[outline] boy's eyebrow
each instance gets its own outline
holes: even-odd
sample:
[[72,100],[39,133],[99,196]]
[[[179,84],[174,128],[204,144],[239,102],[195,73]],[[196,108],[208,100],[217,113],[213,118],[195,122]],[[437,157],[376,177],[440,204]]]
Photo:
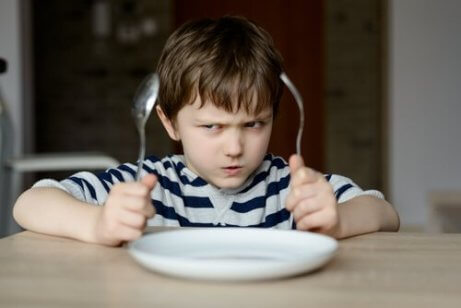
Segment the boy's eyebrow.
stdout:
[[254,119],[263,120],[265,120],[272,119],[273,115],[271,111],[270,113],[266,113],[257,115],[254,116]]
[[[265,114],[252,115],[242,121],[243,123],[258,121],[267,121],[271,120],[273,116],[272,113],[263,113]],[[205,117],[203,118],[197,118],[196,117],[195,122],[200,124],[203,123],[213,123],[218,124],[220,123],[225,124],[228,122],[226,121],[222,121],[222,119],[207,118]]]
[[258,121],[267,121],[272,119],[273,118],[273,114],[268,112],[269,113],[261,113],[257,115],[252,115],[251,118],[248,119],[247,122]]

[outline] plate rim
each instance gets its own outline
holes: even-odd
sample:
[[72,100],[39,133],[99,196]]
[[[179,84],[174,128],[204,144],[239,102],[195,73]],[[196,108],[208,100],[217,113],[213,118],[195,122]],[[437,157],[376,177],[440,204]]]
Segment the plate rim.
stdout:
[[[152,271],[163,274],[184,278],[203,280],[216,280],[225,281],[232,280],[237,281],[271,279],[280,278],[310,272],[321,267],[333,259],[338,249],[338,243],[336,239],[326,235],[307,231],[251,228],[229,227],[227,228],[181,228],[169,230],[162,230],[158,232],[149,233],[132,242],[128,243],[128,252],[140,265]],[[143,251],[139,246],[157,237],[164,237],[179,236],[186,231],[189,236],[202,233],[208,234],[213,233],[216,235],[229,234],[233,237],[244,234],[254,234],[263,232],[266,236],[272,233],[283,234],[287,236],[293,235],[325,241],[330,247],[323,252],[310,258],[306,258],[292,259],[288,262],[281,262],[265,261],[257,268],[250,268],[250,263],[254,266],[255,262],[232,262],[224,263],[221,259],[219,262],[193,258],[159,254]],[[239,269],[246,267],[247,271],[238,270],[230,271],[229,268]]]

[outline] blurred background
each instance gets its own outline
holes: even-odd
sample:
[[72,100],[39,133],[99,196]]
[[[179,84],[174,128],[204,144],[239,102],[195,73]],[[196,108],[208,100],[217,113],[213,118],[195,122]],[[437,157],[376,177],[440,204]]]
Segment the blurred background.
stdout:
[[[458,57],[461,52],[461,2],[456,0],[273,0],[266,1],[162,0],[0,0],[0,58],[6,60],[5,72],[0,75],[0,106],[11,121],[12,129],[6,132],[12,142],[0,144],[1,151],[8,150],[13,157],[39,153],[102,152],[121,162],[137,160],[138,141],[130,110],[133,96],[137,86],[146,75],[154,70],[166,39],[177,26],[190,19],[228,15],[243,15],[263,26],[272,36],[284,59],[286,71],[304,98],[307,123],[303,141],[304,157],[310,166],[326,173],[338,173],[351,178],[363,188],[381,190],[400,213],[403,231],[457,232],[461,227],[461,165],[459,161],[461,146],[458,137],[461,127],[458,117],[461,113],[461,62]],[[0,236],[19,230],[11,220],[11,207],[18,193],[42,177],[63,178],[71,172],[16,172],[7,166],[4,154],[0,172],[13,171],[8,183],[9,198],[0,198]],[[294,151],[297,126],[297,106],[286,92],[275,125],[270,150],[287,158]],[[168,139],[154,113],[147,126],[148,152],[158,156],[179,151],[179,147]]]

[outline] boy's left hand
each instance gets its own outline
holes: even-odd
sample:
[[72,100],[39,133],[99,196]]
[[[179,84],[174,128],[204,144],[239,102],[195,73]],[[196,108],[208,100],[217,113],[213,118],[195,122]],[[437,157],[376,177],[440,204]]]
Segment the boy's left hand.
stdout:
[[332,187],[322,174],[312,169],[305,166],[302,157],[298,155],[292,155],[289,160],[289,164],[291,176],[291,189],[286,200],[286,209],[292,213],[298,230],[306,230],[313,231],[335,236],[339,228],[339,219],[336,200]]

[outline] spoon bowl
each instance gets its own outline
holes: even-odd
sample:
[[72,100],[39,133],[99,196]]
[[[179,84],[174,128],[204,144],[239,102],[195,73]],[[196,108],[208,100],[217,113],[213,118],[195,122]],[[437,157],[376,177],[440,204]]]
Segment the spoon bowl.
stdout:
[[138,166],[136,174],[136,181],[139,181],[143,162],[145,154],[145,125],[149,117],[157,99],[159,90],[159,83],[160,85],[158,74],[152,73],[147,76],[143,81],[138,88],[136,92],[133,100],[132,115],[134,119],[139,135],[140,141],[140,145],[138,159]]

